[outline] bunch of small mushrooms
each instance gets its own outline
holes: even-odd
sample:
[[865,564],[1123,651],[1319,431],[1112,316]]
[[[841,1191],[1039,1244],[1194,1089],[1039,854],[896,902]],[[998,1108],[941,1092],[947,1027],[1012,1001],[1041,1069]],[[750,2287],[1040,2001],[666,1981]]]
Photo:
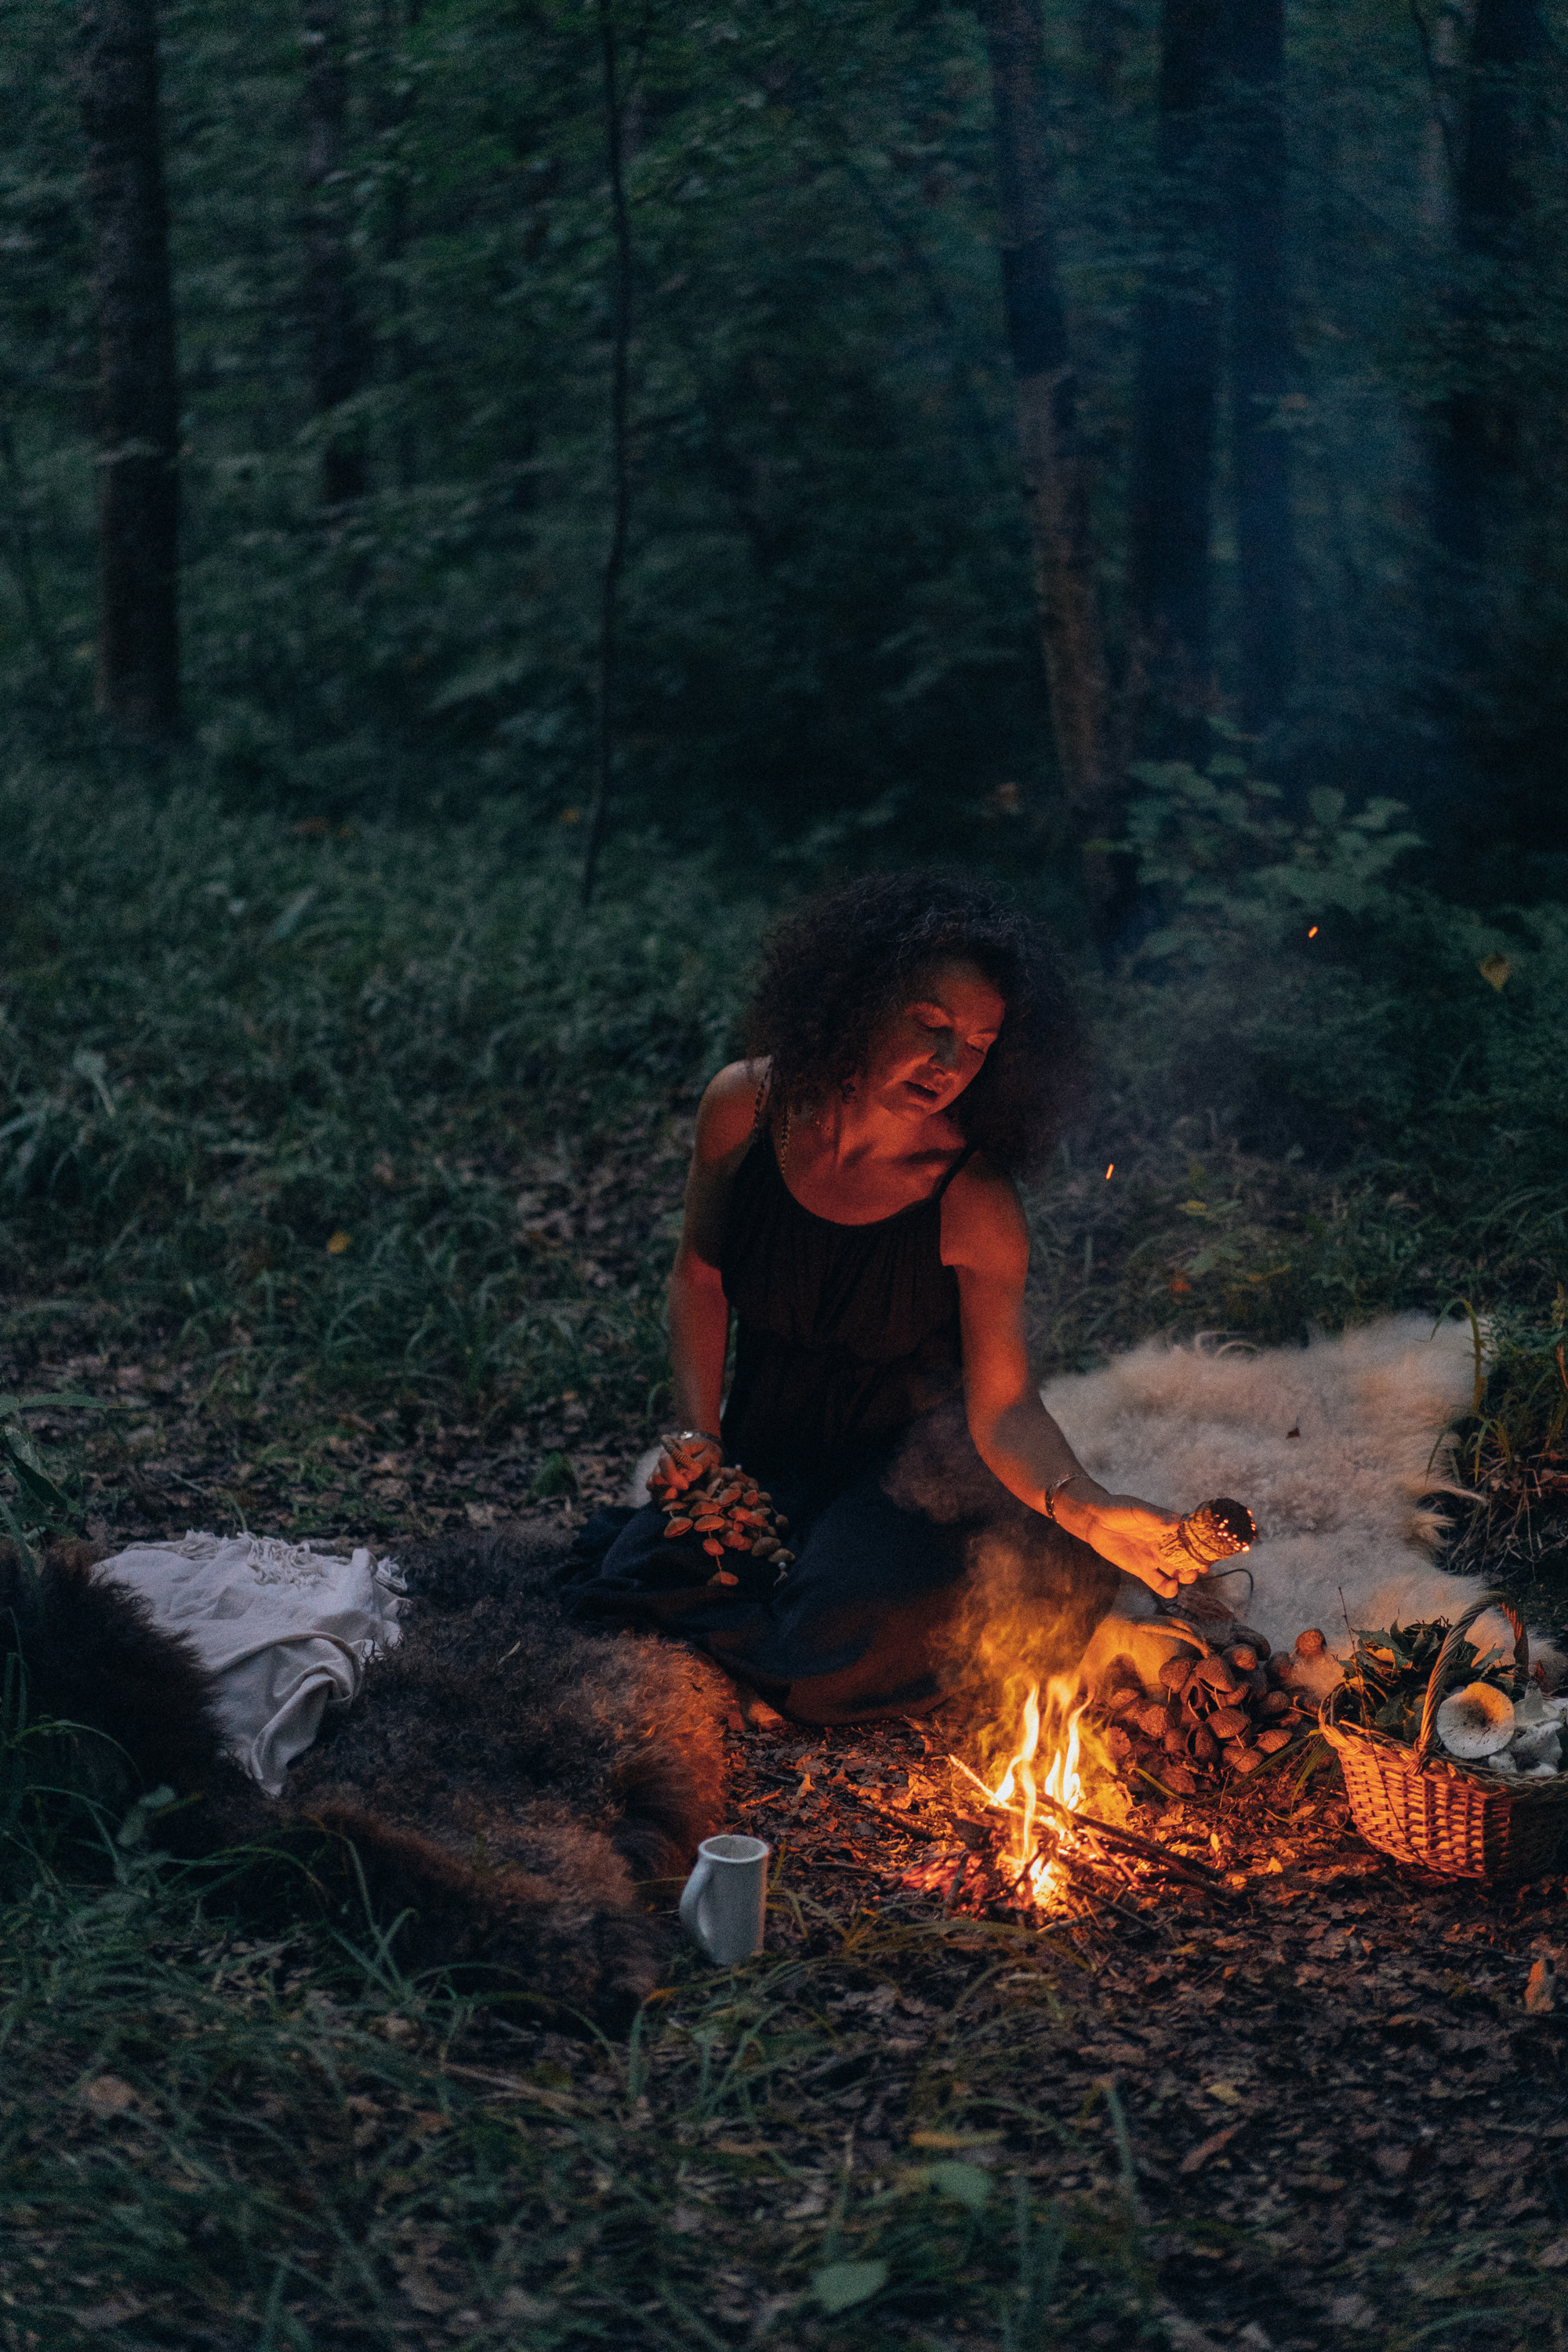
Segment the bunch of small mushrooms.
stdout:
[[667,1539],[694,1534],[717,1564],[708,1581],[720,1586],[735,1586],[741,1580],[722,1564],[725,1551],[742,1552],[773,1567],[781,1580],[795,1558],[782,1540],[790,1522],[773,1508],[771,1495],[737,1465],[716,1465],[693,1481],[690,1475],[700,1457],[679,1441],[667,1443],[667,1454],[683,1483],[664,1483],[657,1472],[648,1479],[649,1493],[665,1516]]

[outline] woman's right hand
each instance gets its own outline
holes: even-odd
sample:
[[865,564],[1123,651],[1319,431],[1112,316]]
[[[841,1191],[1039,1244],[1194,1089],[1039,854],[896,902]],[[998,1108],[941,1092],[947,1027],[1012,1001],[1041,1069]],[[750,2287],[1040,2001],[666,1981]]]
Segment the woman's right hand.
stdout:
[[677,1498],[705,1477],[723,1462],[721,1441],[706,1433],[688,1431],[664,1437],[658,1460],[647,1483],[652,1499],[661,1502]]
[[1174,1598],[1183,1586],[1194,1582],[1207,1570],[1175,1540],[1175,1530],[1180,1523],[1178,1514],[1128,1495],[1106,1496],[1089,1507],[1085,1524],[1071,1527],[1102,1557],[1150,1587],[1160,1598]]

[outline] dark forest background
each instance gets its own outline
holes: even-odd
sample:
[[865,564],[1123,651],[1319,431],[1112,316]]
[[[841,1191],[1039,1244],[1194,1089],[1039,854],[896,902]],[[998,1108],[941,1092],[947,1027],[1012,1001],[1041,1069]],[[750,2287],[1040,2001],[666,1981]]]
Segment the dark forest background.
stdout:
[[[327,820],[454,820],[499,799],[533,824],[586,825],[605,768],[616,823],[757,859],[990,854],[1073,889],[1082,841],[1123,836],[1129,770],[1145,759],[1205,761],[1235,728],[1249,766],[1299,799],[1315,786],[1406,803],[1436,887],[1473,903],[1561,895],[1568,842],[1561,784],[1568,573],[1562,485],[1568,116],[1559,14],[1533,0],[1285,6],[1282,0],[999,0],[989,9],[932,5],[525,5],[489,0],[94,0],[77,15],[14,0],[4,10],[0,198],[0,661],[7,732],[59,748],[163,738],[234,803]],[[1142,922],[1117,869],[1089,887],[1113,947]]]

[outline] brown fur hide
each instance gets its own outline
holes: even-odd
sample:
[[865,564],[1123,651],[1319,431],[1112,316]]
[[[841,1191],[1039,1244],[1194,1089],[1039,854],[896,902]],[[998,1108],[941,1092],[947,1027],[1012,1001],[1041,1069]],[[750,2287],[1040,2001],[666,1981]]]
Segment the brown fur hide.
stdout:
[[435,1540],[399,1550],[410,1583],[401,1644],[372,1666],[352,1707],[329,1707],[315,1746],[291,1766],[283,1798],[272,1801],[219,1753],[204,1676],[178,1640],[154,1629],[139,1601],[91,1578],[88,1548],[60,1545],[47,1557],[37,1593],[16,1557],[0,1558],[0,1651],[19,1650],[27,1670],[30,1716],[59,1717],[109,1735],[91,1785],[109,1802],[162,1784],[204,1800],[160,1825],[162,1840],[184,1855],[262,1843],[286,1864],[258,1864],[238,1882],[260,1908],[281,1902],[301,1863],[351,1931],[364,1925],[360,1874],[378,1924],[402,1919],[393,1952],[407,1970],[440,1967],[614,2023],[651,1990],[668,1951],[668,1930],[649,1915],[638,1884],[683,1877],[700,1839],[720,1824],[726,1776],[721,1727],[733,1705],[730,1685],[710,1662],[658,1638],[583,1633],[564,1622],[550,1582],[560,1554],[502,1536]]

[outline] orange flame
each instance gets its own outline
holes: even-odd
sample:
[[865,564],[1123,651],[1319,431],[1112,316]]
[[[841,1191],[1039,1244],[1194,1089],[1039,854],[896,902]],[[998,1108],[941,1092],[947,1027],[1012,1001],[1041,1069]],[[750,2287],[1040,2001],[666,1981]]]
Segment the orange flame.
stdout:
[[[1064,1891],[1064,1874],[1058,1866],[1058,1853],[1072,1843],[1073,1831],[1054,1807],[1075,1812],[1082,1801],[1079,1724],[1087,1701],[1079,1697],[1072,1678],[1058,1676],[1047,1685],[1047,1717],[1059,1731],[1043,1776],[1038,1771],[1043,1721],[1038,1684],[1032,1684],[1024,1703],[1017,1746],[994,1790],[990,1788],[965,1766],[960,1766],[992,1806],[1008,1811],[1013,1819],[1012,1855],[1016,1865],[1015,1890],[1027,1895],[1037,1908],[1045,1909]],[[1040,1798],[1051,1801],[1042,1811]]]

